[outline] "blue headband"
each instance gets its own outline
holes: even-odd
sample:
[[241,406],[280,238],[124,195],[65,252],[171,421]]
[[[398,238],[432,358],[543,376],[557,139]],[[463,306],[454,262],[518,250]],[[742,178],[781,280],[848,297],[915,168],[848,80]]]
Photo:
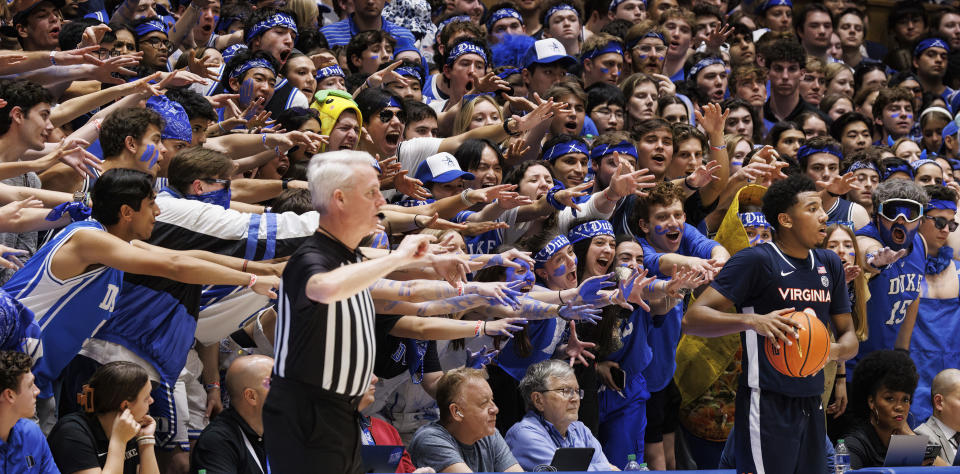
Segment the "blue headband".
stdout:
[[456,45],[450,53],[446,62],[447,65],[451,65],[460,57],[467,54],[474,54],[479,55],[483,59],[484,63],[488,62],[487,56],[482,47],[472,42],[463,42]]
[[922,166],[927,164],[931,164],[935,165],[943,171],[941,166],[934,160],[922,158],[910,163],[912,168],[915,172]]
[[941,209],[948,210],[957,211],[957,206],[955,202],[946,200],[930,200],[925,208],[925,212],[930,210],[937,209]]
[[136,26],[134,29],[134,31],[139,39],[140,38],[152,32],[157,31],[166,34],[168,33],[168,28],[166,24],[159,20],[151,20]]
[[590,158],[593,160],[598,160],[604,156],[617,152],[621,154],[626,154],[638,159],[638,154],[635,146],[626,141],[622,141],[614,145],[603,144],[594,146],[590,153]]
[[224,64],[228,63],[232,57],[236,55],[240,51],[245,49],[249,49],[246,45],[241,43],[236,44],[232,45],[225,48],[222,54]]
[[[625,1],[626,0],[612,0],[610,3],[608,10],[610,12],[614,12],[619,5]],[[646,4],[645,0],[643,1],[644,5],[644,8],[646,8]]]
[[390,96],[388,100],[383,106],[382,108],[391,107],[399,108],[403,109],[402,104],[398,103],[396,99],[395,100],[393,96]]
[[773,7],[780,6],[786,6],[791,8],[794,6],[790,0],[769,0],[765,3],[761,4],[758,10],[760,13],[764,13],[768,10]]
[[174,139],[192,143],[192,132],[188,116],[182,105],[169,99],[165,96],[153,96],[146,101],[147,107],[156,112],[164,119],[164,127],[161,133],[161,139]]
[[626,44],[626,49],[631,49],[635,46],[641,41],[646,38],[657,38],[662,42],[666,43],[665,39],[663,35],[655,31],[650,31],[645,34],[631,41]]
[[420,84],[423,85],[423,75],[420,69],[416,67],[406,66],[402,66],[395,68],[395,72],[401,76],[410,77],[417,79]]
[[252,58],[239,66],[228,76],[231,78],[242,78],[243,74],[248,71],[255,68],[263,68],[268,69],[276,75],[276,72],[270,62],[262,58]]
[[583,54],[581,60],[592,59],[601,55],[609,53],[615,53],[622,56],[623,54],[623,49],[622,44],[618,41],[610,41],[602,47],[590,50]]
[[604,235],[615,236],[611,223],[605,220],[596,220],[583,223],[575,227],[568,232],[568,238],[570,243],[573,244],[585,239],[591,239],[596,236]]
[[918,56],[928,49],[934,47],[943,48],[948,54],[950,51],[948,44],[941,39],[937,38],[929,38],[922,40],[918,43],[913,52],[914,56]]
[[496,10],[487,20],[486,24],[488,31],[492,32],[494,24],[498,21],[507,18],[515,18],[523,25],[524,23],[521,15],[516,9],[507,7]]
[[688,73],[688,77],[694,77],[699,72],[709,66],[714,65],[722,65],[726,66],[726,64],[721,58],[717,57],[709,57],[702,59],[693,65]]
[[317,71],[316,78],[318,82],[321,80],[331,77],[337,76],[341,77],[345,77],[345,73],[339,65],[333,63],[333,65],[325,67]]
[[590,153],[585,144],[579,140],[571,140],[566,142],[561,142],[556,144],[544,152],[543,159],[551,162],[561,156],[572,153],[581,153],[590,157]]
[[891,175],[897,172],[903,172],[909,175],[911,180],[915,177],[912,168],[907,164],[895,165],[897,166],[888,167],[885,169],[881,177],[882,181],[886,181]]
[[252,39],[273,28],[280,27],[291,29],[294,33],[294,39],[295,41],[298,34],[296,23],[292,17],[285,13],[280,12],[274,14],[263,20],[255,24],[247,33],[244,40],[249,43]]
[[872,162],[866,161],[856,161],[850,165],[846,172],[848,173],[863,169],[871,170],[875,172],[880,176],[880,171]]
[[771,227],[769,223],[765,218],[764,214],[757,212],[748,212],[744,213],[739,213],[738,215],[743,226],[746,227],[760,227],[769,228]]
[[497,76],[501,79],[505,80],[510,76],[516,74],[521,74],[521,69],[515,68],[508,68],[497,74]]
[[216,24],[215,29],[217,33],[221,33],[226,32],[230,25],[238,21],[242,22],[246,20],[245,16],[237,15],[232,16],[228,16],[220,17]]
[[947,160],[951,166],[952,171],[953,170],[960,170],[960,160],[954,159],[947,159]]
[[533,256],[535,263],[535,268],[542,268],[547,261],[560,250],[571,244],[566,235],[560,234],[549,242]]
[[817,148],[811,147],[804,145],[799,148],[795,159],[802,164],[809,157],[814,154],[821,153],[827,153],[837,157],[841,161],[843,160],[842,155],[839,149],[830,146]]
[[452,23],[457,22],[468,22],[472,21],[469,15],[458,15],[449,18],[439,23],[437,30],[436,37],[438,40],[440,36],[445,28]]
[[558,4],[547,11],[544,17],[544,23],[549,26],[549,20],[551,16],[561,11],[566,10],[573,11],[577,16],[579,21],[580,16],[578,11],[572,6],[567,4]]

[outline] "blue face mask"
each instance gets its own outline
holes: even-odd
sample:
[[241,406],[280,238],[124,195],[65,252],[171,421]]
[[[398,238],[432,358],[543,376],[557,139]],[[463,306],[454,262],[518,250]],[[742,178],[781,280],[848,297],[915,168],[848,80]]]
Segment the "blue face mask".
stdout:
[[524,267],[526,271],[522,275],[517,273],[515,269],[511,267],[506,268],[506,282],[509,283],[515,281],[523,281],[525,286],[530,285],[532,286],[535,282],[535,277],[532,269],[526,261],[517,259],[513,261]]
[[[883,222],[877,222],[878,230],[883,244],[893,250],[898,251],[902,249],[909,249],[919,229],[918,225],[911,231],[901,224],[895,223],[888,229]],[[895,229],[900,229],[906,236],[903,244],[899,244],[895,243],[892,236],[892,231]]]
[[218,190],[202,194],[183,196],[187,199],[196,200],[207,203],[221,206],[222,207],[229,210],[231,198],[231,190],[228,188]]

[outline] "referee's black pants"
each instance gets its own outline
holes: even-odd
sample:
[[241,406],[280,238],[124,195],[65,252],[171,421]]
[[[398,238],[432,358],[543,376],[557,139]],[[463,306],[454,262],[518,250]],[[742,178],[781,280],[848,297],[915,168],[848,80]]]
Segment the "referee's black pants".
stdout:
[[351,474],[364,472],[360,451],[360,428],[355,414],[360,398],[341,395],[294,381],[275,376],[271,380],[271,387],[262,413],[265,445],[271,472],[277,474],[326,472]]

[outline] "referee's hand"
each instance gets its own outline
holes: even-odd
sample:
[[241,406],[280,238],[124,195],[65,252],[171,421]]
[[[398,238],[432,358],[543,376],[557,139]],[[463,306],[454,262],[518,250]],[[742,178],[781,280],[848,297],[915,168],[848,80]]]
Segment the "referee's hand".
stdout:
[[[801,324],[784,316],[788,314],[795,312],[795,308],[785,308],[766,314],[755,314],[749,319],[748,324],[759,334],[765,337],[774,337],[783,342],[788,346],[792,345],[791,336],[796,339],[796,333]],[[774,341],[774,346],[779,350],[780,344]]]

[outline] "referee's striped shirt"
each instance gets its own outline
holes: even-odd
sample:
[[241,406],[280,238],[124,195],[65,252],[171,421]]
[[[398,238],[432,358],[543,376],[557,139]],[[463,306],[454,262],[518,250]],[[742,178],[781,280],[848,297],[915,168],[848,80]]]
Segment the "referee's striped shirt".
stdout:
[[305,291],[308,280],[314,274],[328,272],[342,266],[360,261],[360,256],[332,238],[318,232],[306,240],[292,256],[285,267],[280,288],[275,350],[275,375],[348,396],[360,396],[366,391],[372,376],[376,351],[375,328],[375,308],[368,289],[364,288],[348,298],[328,304],[321,304],[307,298]]

